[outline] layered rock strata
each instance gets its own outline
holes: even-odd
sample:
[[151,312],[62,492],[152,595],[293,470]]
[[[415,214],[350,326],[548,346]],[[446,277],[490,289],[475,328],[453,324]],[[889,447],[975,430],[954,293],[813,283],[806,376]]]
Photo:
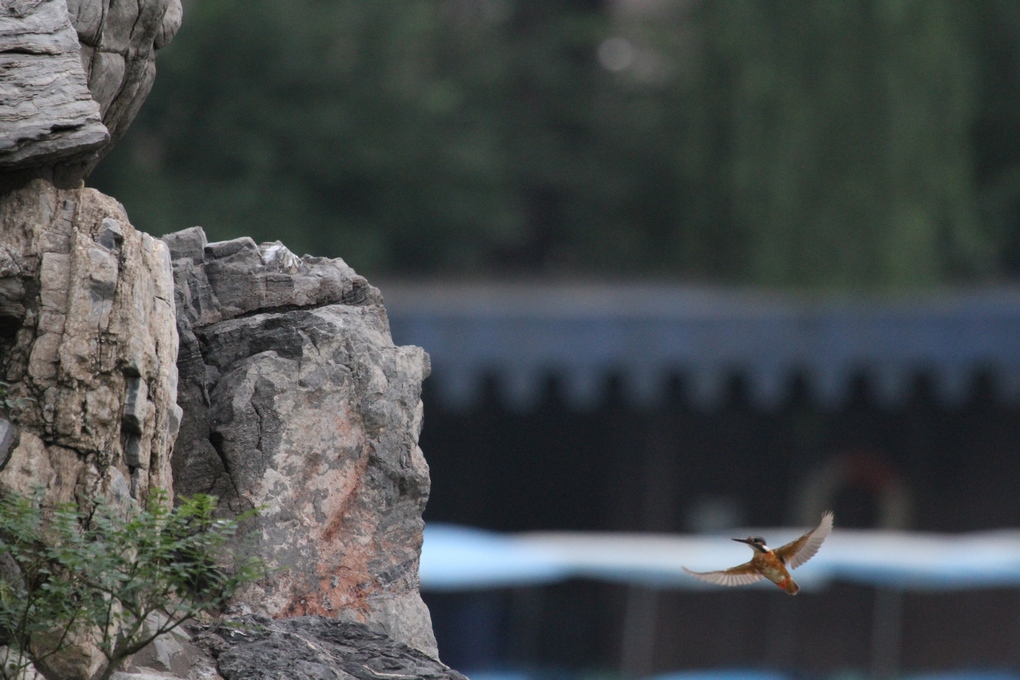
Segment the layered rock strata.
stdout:
[[155,51],[169,43],[180,25],[182,16],[180,0],[138,0],[130,3],[110,0],[6,0],[0,4],[0,195],[34,178],[46,178],[62,188],[73,188],[85,177],[126,130],[150,90],[155,77]]
[[144,498],[152,486],[172,490],[170,457],[182,413],[177,404],[177,336],[173,304],[173,287],[168,248],[160,241],[132,228],[121,204],[91,189],[61,190],[42,180],[36,180],[0,201],[0,369],[0,375],[8,385],[0,431],[0,487],[26,492],[33,484],[46,486],[54,500],[82,499],[102,493],[119,498]]
[[81,165],[110,139],[108,130],[102,123],[99,103],[92,99],[81,63],[79,44],[63,0],[51,0],[47,2],[14,2],[0,7],[0,122],[0,168],[7,172],[18,168],[50,166],[59,174],[67,167]]

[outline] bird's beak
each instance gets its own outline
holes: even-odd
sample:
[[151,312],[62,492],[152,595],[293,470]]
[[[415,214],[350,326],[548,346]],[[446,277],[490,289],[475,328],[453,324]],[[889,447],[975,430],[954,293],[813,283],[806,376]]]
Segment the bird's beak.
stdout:
[[738,542],[740,542],[746,544],[750,544],[750,539],[744,538],[734,538],[730,540],[732,540]]

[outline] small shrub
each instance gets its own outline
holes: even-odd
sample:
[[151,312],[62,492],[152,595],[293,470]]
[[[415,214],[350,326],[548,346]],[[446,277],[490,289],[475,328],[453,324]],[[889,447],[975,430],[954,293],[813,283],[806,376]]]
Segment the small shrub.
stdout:
[[[0,643],[7,644],[8,654],[0,659],[0,678],[16,678],[30,665],[49,678],[48,662],[72,645],[92,644],[106,659],[94,680],[108,680],[126,658],[197,615],[225,604],[241,586],[262,575],[261,563],[254,559],[242,559],[225,547],[237,532],[237,521],[214,517],[217,498],[200,494],[184,500],[171,510],[165,492],[154,491],[145,508],[123,508],[98,500],[85,512],[72,503],[46,507],[41,489],[28,496],[9,494],[0,499]],[[146,619],[157,612],[156,625],[145,626]]]

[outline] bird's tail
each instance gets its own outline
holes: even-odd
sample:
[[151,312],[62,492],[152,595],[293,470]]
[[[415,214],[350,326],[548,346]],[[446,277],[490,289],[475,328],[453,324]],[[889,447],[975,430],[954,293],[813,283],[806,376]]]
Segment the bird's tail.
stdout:
[[785,580],[782,586],[784,591],[791,595],[795,595],[799,592],[800,588],[798,584],[790,577],[785,579]]

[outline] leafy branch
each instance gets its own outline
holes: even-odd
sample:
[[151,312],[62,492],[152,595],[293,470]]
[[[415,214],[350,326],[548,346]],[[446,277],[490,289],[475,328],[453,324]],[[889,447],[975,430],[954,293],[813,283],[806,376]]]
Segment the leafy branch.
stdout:
[[84,641],[95,646],[107,661],[91,680],[108,680],[127,657],[191,619],[225,604],[241,586],[263,575],[262,563],[254,558],[242,558],[226,548],[238,531],[238,520],[215,518],[217,498],[201,494],[186,499],[170,510],[167,494],[159,489],[152,493],[145,508],[119,507],[99,499],[83,512],[75,503],[46,506],[41,488],[29,496],[9,494],[0,499],[0,640],[8,649],[0,658],[0,678],[17,678],[31,665],[48,679],[57,677],[50,664],[55,656]]

